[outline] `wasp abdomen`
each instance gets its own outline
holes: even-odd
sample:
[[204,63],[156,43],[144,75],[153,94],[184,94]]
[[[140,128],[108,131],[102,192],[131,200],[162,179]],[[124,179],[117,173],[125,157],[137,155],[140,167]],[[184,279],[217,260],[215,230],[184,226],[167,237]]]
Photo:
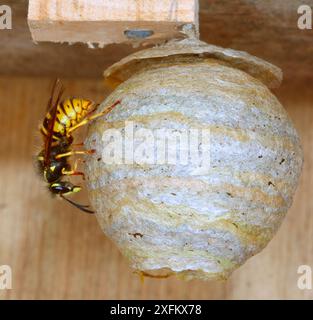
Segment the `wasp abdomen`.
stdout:
[[[70,98],[72,99],[67,99],[58,104],[56,113],[56,117],[53,128],[53,135],[55,139],[62,136],[66,133],[68,129],[74,126],[80,122],[88,113],[92,112],[96,104],[91,100],[75,98]],[[49,111],[46,116],[40,129],[45,136],[49,130],[48,125],[49,127],[49,121],[52,117]]]

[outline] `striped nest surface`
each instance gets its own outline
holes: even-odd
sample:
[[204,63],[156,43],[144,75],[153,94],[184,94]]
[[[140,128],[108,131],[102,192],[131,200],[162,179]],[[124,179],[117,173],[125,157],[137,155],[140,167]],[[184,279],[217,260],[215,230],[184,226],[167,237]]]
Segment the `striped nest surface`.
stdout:
[[[86,145],[97,150],[96,154],[88,159],[86,166],[90,199],[97,212],[97,218],[105,234],[115,243],[134,269],[144,275],[159,277],[174,275],[184,279],[225,279],[249,258],[262,250],[273,237],[291,204],[302,168],[303,158],[299,137],[287,113],[269,88],[278,86],[282,77],[280,69],[247,53],[212,46],[194,39],[173,41],[163,46],[140,51],[125,58],[105,71],[105,81],[114,90],[99,108],[103,109],[117,100],[122,102],[109,115],[94,122],[89,126]],[[156,134],[160,129],[173,134],[204,132],[209,132],[209,161],[199,169],[193,161],[180,161],[176,163],[143,161],[150,151],[155,156],[159,151],[156,141],[163,138]],[[121,160],[110,163],[102,159],[112,149],[112,140],[105,139],[104,134],[110,129],[126,137],[126,126],[131,123],[135,134],[131,143],[126,139],[122,140],[123,152]],[[138,157],[131,163],[125,163],[125,152],[134,149]],[[167,154],[176,152],[177,144],[168,144]],[[152,140],[142,135],[148,130],[154,135]]]

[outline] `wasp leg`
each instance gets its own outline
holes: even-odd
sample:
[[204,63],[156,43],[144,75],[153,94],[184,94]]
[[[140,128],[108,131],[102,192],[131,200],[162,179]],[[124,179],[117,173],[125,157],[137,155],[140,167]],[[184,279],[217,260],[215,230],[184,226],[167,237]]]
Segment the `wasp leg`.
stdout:
[[84,146],[84,142],[79,142],[81,143],[75,143],[71,145],[73,146]]
[[[76,146],[77,147],[84,147],[85,146],[84,142],[80,142],[82,143],[75,143],[71,145],[71,147],[75,147],[75,148],[72,149],[72,151],[76,152],[76,151],[80,152],[81,151],[85,151],[83,150],[75,150]],[[89,150],[86,150],[88,151],[83,153],[85,154],[91,154],[95,153],[95,150],[93,149]],[[80,158],[76,160],[80,162],[82,163],[85,163],[86,161]]]
[[54,157],[57,159],[61,159],[59,158],[68,157],[73,155],[82,154],[89,154],[87,155],[93,154],[95,153],[95,149],[90,149],[92,150],[74,150],[64,153],[59,154]]
[[85,180],[85,174],[83,172],[77,171],[78,161],[81,161],[81,159],[78,159],[77,161],[76,159],[73,170],[67,170],[64,168],[62,169],[62,173],[63,175],[74,176],[82,176],[83,180]]
[[71,176],[82,176],[83,180],[85,180],[85,174],[83,172],[72,170],[68,171],[66,170],[62,170],[62,174],[64,175]]
[[68,129],[67,133],[69,134],[78,128],[85,125],[89,122],[97,118],[105,115],[109,113],[116,105],[120,104],[121,101],[119,100],[112,105],[101,112],[98,113],[87,117],[76,125]]

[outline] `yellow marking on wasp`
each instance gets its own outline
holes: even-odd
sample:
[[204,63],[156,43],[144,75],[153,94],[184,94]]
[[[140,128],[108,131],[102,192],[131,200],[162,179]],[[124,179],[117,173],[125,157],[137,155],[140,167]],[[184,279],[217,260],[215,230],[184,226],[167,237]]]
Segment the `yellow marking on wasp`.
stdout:
[[60,140],[60,138],[54,135],[53,136],[52,135],[53,139],[58,140]]
[[59,133],[63,134],[65,131],[64,125],[63,125],[56,121],[54,124],[53,131]]
[[78,186],[75,186],[72,190],[65,193],[62,195],[69,195],[73,193],[77,193],[81,191],[82,188]]
[[40,127],[41,132],[45,135],[49,134],[48,133],[46,128],[42,125]]
[[56,167],[57,166],[51,166],[50,169],[53,173],[54,172]]
[[81,99],[82,107],[83,109],[87,110],[91,107],[92,103],[90,100]]
[[63,103],[64,109],[67,116],[71,119],[76,119],[77,115],[77,111],[75,109],[70,99],[66,99]]
[[44,173],[44,178],[47,182],[47,170],[45,168]]
[[58,106],[57,120],[62,124],[66,126],[67,127],[71,126],[70,125],[70,121],[68,120],[70,120],[67,116],[63,111],[61,108],[61,106]]
[[81,99],[78,99],[74,98],[73,100],[72,98],[72,102],[75,110],[77,114],[81,113],[82,109],[82,106]]
[[43,156],[39,156],[36,158],[40,161],[44,161],[44,157]]
[[65,175],[72,175],[76,172],[73,170],[68,171],[64,168],[62,168],[62,174]]
[[65,157],[66,157],[77,154],[91,154],[95,151],[89,150],[80,150],[78,151],[71,151],[61,154],[56,155],[56,157],[54,158],[59,159]]

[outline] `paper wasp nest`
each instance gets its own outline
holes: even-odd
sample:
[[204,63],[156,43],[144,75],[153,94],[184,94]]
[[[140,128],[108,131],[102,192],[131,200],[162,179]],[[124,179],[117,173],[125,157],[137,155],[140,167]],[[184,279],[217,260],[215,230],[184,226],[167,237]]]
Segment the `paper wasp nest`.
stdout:
[[[106,117],[91,123],[86,141],[88,146],[97,150],[97,155],[90,158],[86,167],[91,201],[97,213],[97,218],[106,235],[111,238],[135,269],[151,276],[166,276],[175,274],[184,278],[218,279],[225,278],[249,258],[264,248],[276,232],[291,204],[301,170],[303,160],[302,151],[297,133],[284,109],[267,87],[279,86],[282,74],[278,68],[246,53],[212,46],[197,40],[185,40],[178,42],[171,42],[163,46],[141,51],[125,58],[105,71],[106,81],[116,89],[102,104],[102,109],[120,99],[121,103]],[[187,131],[195,134],[196,130],[210,132],[210,164],[197,171],[194,164],[146,163],[106,163],[103,158],[105,154],[112,151],[113,137],[110,141],[103,136],[110,129],[115,129],[125,135],[125,125],[133,124],[133,132],[140,132],[132,141],[123,142],[123,154],[142,145],[142,129],[154,132],[158,129],[168,129],[179,133]],[[159,151],[154,144],[149,139],[144,142],[144,147],[150,147],[155,155]]]

